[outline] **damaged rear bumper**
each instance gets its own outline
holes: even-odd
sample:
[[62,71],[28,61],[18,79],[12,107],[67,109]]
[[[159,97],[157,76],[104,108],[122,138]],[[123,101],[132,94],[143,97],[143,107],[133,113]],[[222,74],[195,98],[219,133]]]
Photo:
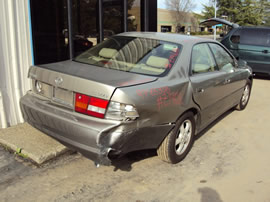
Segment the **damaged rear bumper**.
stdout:
[[106,165],[110,164],[110,159],[108,158],[108,154],[112,148],[101,147],[103,146],[98,145],[98,140],[102,132],[109,130],[118,126],[121,122],[108,121],[104,123],[104,121],[95,120],[91,117],[86,117],[83,115],[73,112],[73,110],[64,109],[57,106],[52,105],[50,101],[36,96],[31,93],[27,93],[24,97],[21,98],[20,103],[22,113],[25,120],[34,127],[48,135],[56,139],[65,145],[74,149],[91,159],[97,163]]
[[24,119],[35,128],[54,138],[68,147],[73,148],[98,164],[106,165],[110,165],[112,158],[118,155],[127,153],[131,151],[144,149],[157,148],[173,126],[168,124],[165,125],[144,127],[138,127],[138,122],[125,123],[118,121],[107,120],[86,116],[75,112],[71,109],[62,108],[53,104],[48,100],[44,98],[38,97],[30,91],[20,100],[20,104]]

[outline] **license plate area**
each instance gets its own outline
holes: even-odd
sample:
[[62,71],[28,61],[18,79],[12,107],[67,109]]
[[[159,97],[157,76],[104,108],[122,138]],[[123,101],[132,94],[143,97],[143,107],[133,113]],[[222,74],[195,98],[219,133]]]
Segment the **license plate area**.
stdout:
[[60,88],[54,88],[53,98],[52,99],[53,101],[63,105],[67,106],[71,108],[73,108],[74,104],[74,96],[72,91],[70,91]]

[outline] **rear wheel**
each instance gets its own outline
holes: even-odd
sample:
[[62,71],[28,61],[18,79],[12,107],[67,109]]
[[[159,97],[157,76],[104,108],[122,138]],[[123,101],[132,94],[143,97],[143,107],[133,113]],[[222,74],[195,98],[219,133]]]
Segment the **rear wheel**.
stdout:
[[251,89],[251,83],[252,82],[248,81],[245,86],[244,89],[241,99],[239,103],[236,107],[237,110],[244,110],[246,107],[248,103],[250,97]]
[[157,150],[158,156],[164,161],[175,164],[179,162],[184,159],[190,150],[192,146],[194,141],[195,125],[195,121],[194,116],[192,112],[188,112],[181,116],[179,120],[177,122],[175,127],[168,135],[164,140]]

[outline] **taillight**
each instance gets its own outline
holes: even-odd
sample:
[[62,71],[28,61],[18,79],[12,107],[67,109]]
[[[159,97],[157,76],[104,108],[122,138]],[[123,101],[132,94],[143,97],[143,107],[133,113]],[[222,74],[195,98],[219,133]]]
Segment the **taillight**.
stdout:
[[90,99],[90,97],[86,95],[82,94],[76,93],[75,111],[82,113],[87,114],[87,109]]
[[109,101],[98,98],[88,96],[83,94],[77,93],[76,94],[75,107],[75,111],[78,112],[96,117],[100,118],[104,118],[107,106]]
[[106,100],[101,99],[92,97],[90,98],[90,102],[87,109],[87,114],[93,116],[101,118],[104,118],[105,113],[108,103],[108,101]]

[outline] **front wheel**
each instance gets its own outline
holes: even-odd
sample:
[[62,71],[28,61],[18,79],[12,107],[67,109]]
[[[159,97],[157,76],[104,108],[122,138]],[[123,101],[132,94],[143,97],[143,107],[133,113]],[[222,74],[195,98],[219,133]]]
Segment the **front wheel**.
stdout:
[[195,121],[194,116],[192,112],[188,112],[181,116],[179,120],[177,121],[175,126],[174,128],[163,141],[162,143],[157,150],[158,156],[164,161],[175,164],[179,162],[184,159],[190,150],[192,146],[194,141],[195,129]]
[[250,97],[251,89],[251,83],[252,82],[248,81],[245,86],[244,89],[241,99],[239,103],[236,107],[237,110],[244,110],[246,107],[248,103]]

